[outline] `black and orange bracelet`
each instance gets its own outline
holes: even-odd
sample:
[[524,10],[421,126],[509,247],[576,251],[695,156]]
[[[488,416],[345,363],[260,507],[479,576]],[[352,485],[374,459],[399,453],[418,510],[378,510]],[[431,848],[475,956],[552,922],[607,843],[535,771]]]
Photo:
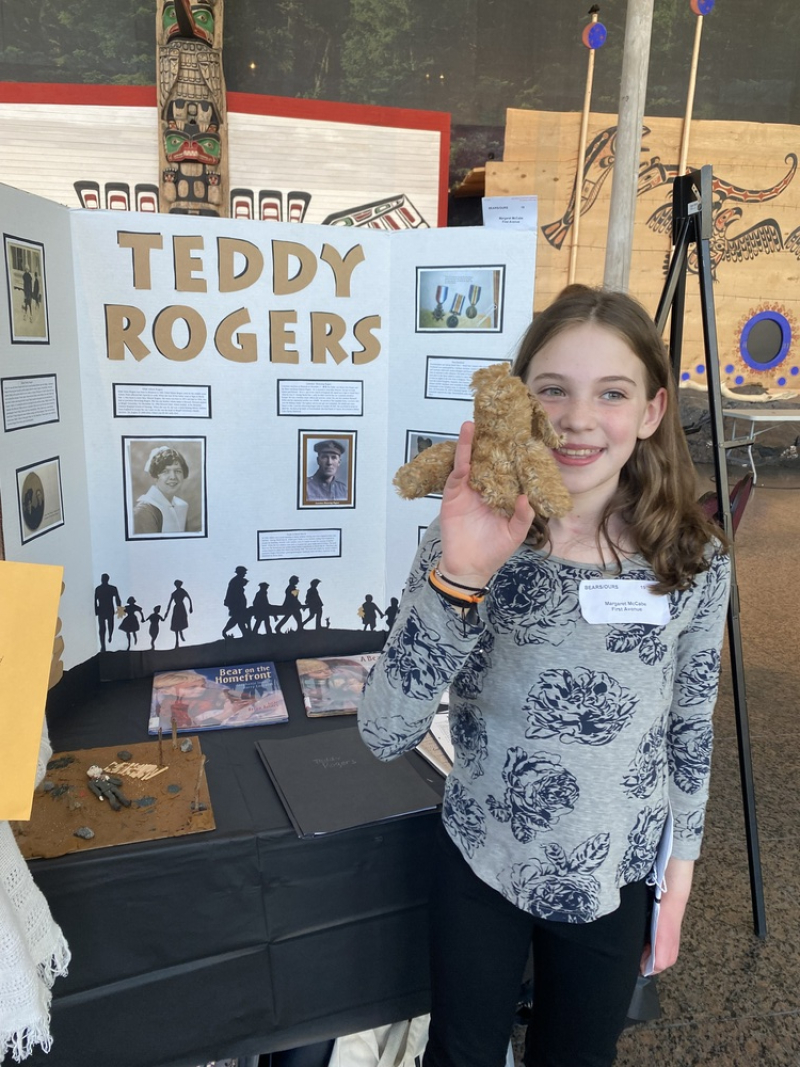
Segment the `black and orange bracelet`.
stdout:
[[444,576],[435,567],[429,572],[428,580],[432,587],[450,602],[455,604],[468,606],[482,602],[485,596],[486,590],[467,587],[451,581]]
[[477,605],[483,601],[486,590],[475,590],[470,594],[447,588],[448,580],[439,574],[435,567],[429,572],[428,579],[429,583],[442,599],[460,612],[465,637],[467,624],[474,627],[479,621]]

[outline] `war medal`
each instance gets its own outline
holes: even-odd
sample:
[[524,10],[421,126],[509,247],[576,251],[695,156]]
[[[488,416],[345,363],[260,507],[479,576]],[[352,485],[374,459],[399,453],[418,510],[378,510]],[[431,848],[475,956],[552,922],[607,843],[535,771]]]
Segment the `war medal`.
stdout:
[[456,294],[453,299],[450,311],[451,312],[446,321],[446,325],[450,328],[454,328],[458,326],[459,322],[459,317],[461,313],[464,301],[464,294]]
[[447,299],[449,291],[448,286],[441,285],[436,287],[436,292],[435,297],[437,302],[433,314],[433,318],[438,321],[444,317],[444,309],[443,304]]

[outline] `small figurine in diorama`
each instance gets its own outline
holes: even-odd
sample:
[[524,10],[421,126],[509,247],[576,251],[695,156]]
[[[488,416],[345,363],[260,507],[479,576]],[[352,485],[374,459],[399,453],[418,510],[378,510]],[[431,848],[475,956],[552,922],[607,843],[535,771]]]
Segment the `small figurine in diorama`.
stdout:
[[170,608],[172,608],[172,616],[169,628],[175,633],[175,649],[181,640],[185,642],[185,631],[188,626],[188,618],[186,606],[188,600],[188,613],[193,613],[193,608],[191,598],[187,591],[183,588],[182,580],[174,580],[174,589],[167,604],[164,619],[170,614]]
[[87,770],[88,788],[100,801],[106,800],[113,811],[120,811],[122,806],[130,808],[131,802],[123,793],[121,789],[122,782],[121,778],[105,773],[98,765],[93,765]]
[[369,629],[374,631],[377,623],[377,615],[384,617],[384,613],[374,602],[372,594],[366,594],[364,603],[361,606],[358,613],[362,619],[364,631]]
[[268,598],[269,583],[265,582],[261,582],[258,587],[258,591],[255,595],[250,610],[251,616],[253,621],[252,632],[257,635],[263,622],[265,629],[265,634],[272,634],[271,617],[271,612],[275,610]]
[[137,635],[140,628],[138,615],[143,623],[145,620],[143,610],[136,602],[135,597],[132,596],[127,599],[125,607],[122,609],[123,615],[122,621],[120,622],[119,629],[126,634],[127,640],[127,650],[130,650],[132,637],[134,644],[138,643]]
[[154,607],[153,611],[147,618],[149,635],[151,639],[151,650],[155,650],[155,642],[158,636],[161,622],[165,621],[166,617],[160,614],[161,609],[161,605],[159,604]]
[[320,579],[313,579],[310,583],[305,598],[305,606],[308,610],[309,614],[305,621],[305,625],[315,620],[315,628],[322,628],[322,616],[323,604],[318,589],[320,583]]

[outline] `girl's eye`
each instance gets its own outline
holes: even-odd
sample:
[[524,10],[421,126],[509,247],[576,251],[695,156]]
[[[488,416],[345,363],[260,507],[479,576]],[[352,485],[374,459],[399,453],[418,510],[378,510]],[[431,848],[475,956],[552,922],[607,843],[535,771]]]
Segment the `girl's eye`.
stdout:
[[550,386],[548,387],[543,387],[539,392],[539,396],[547,398],[550,397],[559,397],[564,395],[563,391],[560,387],[554,386]]
[[616,390],[608,390],[603,394],[604,398],[612,401],[619,400],[623,400],[626,398],[624,393],[620,391]]

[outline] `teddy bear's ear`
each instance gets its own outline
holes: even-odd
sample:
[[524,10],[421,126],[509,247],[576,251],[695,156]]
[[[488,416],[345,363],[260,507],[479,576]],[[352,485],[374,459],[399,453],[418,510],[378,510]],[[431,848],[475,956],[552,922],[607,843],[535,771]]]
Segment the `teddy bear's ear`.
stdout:
[[508,376],[510,372],[510,365],[507,363],[497,363],[477,370],[472,376],[470,383],[471,392],[476,393],[480,390]]

